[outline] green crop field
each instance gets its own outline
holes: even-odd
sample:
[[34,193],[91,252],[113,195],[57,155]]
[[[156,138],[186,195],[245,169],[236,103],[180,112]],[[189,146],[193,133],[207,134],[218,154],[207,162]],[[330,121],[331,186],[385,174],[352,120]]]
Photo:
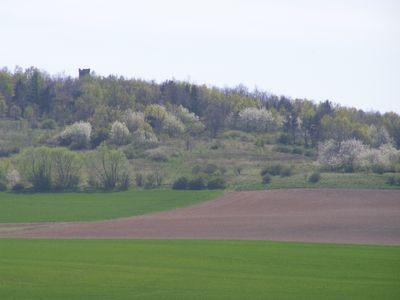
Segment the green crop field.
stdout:
[[179,207],[190,205],[216,197],[222,193],[221,191],[185,191],[163,190],[144,190],[140,191],[131,190],[123,192],[103,193],[42,193],[30,194],[0,193],[0,223],[23,222],[56,221],[83,221],[100,220],[146,214],[151,212],[167,210]]
[[0,243],[0,299],[69,299],[229,299],[400,299],[400,247],[293,243],[257,241],[211,241],[147,240],[14,240],[2,239]]

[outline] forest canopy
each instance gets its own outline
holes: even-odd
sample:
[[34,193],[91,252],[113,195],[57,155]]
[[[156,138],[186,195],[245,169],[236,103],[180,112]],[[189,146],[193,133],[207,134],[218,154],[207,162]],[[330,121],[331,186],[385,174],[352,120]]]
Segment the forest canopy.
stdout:
[[366,112],[359,109],[340,106],[328,100],[319,103],[306,99],[293,99],[258,90],[251,91],[242,85],[232,88],[219,88],[173,80],[169,80],[159,83],[138,79],[131,79],[112,75],[105,77],[91,73],[77,78],[68,76],[53,76],[36,68],[32,67],[27,69],[17,68],[12,72],[5,68],[0,70],[0,117],[4,119],[26,120],[31,128],[64,128],[64,140],[60,134],[59,142],[64,145],[71,130],[79,131],[79,125],[86,124],[86,136],[90,126],[90,141],[85,140],[84,132],[79,141],[69,141],[78,145],[87,143],[94,147],[109,138],[117,144],[127,143],[126,137],[135,132],[137,138],[156,140],[161,133],[171,136],[204,134],[214,137],[223,130],[230,129],[254,132],[279,132],[278,142],[286,144],[300,144],[310,147],[316,146],[319,142],[332,139],[338,142],[354,138],[374,147],[391,140],[398,149],[400,145],[400,116],[395,113]]

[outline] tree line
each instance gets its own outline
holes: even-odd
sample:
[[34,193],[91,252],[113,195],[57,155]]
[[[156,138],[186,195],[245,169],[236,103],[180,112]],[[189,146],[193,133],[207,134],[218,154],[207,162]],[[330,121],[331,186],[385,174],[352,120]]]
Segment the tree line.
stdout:
[[58,147],[48,147],[44,146],[33,148],[26,148],[11,160],[0,161],[0,190],[10,189],[16,191],[22,191],[28,188],[34,191],[72,191],[80,189],[84,187],[107,190],[125,190],[129,188],[130,182],[129,165],[123,152],[117,149],[112,149],[103,144],[94,151],[83,153],[72,151],[66,148]]
[[[400,116],[393,112],[382,114],[378,112],[367,112],[358,109],[339,106],[327,100],[319,103],[306,99],[293,99],[258,90],[249,91],[244,85],[233,88],[219,88],[173,80],[160,83],[138,79],[131,79],[112,75],[105,77],[94,74],[80,78],[65,76],[53,76],[36,68],[32,67],[24,70],[18,67],[12,72],[4,68],[0,70],[0,117],[17,120],[22,119],[27,120],[31,127],[53,128],[66,126],[78,122],[90,123],[91,129],[91,139],[95,146],[107,139],[112,139],[117,143],[124,140],[124,136],[129,136],[126,129],[132,134],[141,135],[162,134],[192,136],[204,134],[214,137],[225,129],[235,129],[253,132],[277,132],[277,142],[287,144],[301,144],[307,147],[313,147],[322,141],[332,139],[338,142],[351,139],[357,139],[368,145],[379,147],[382,139],[391,140],[398,149],[400,145]],[[189,116],[196,126],[191,127],[183,120]],[[140,125],[141,119],[145,122]]]

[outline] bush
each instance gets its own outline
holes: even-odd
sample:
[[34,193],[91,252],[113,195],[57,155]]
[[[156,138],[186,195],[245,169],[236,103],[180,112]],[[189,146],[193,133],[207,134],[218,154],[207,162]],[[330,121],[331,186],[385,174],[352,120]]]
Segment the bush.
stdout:
[[129,130],[125,124],[118,121],[116,121],[111,125],[110,136],[111,142],[115,144],[116,145],[125,145],[125,144],[129,143],[130,134]]
[[79,185],[81,177],[81,169],[82,163],[78,154],[69,150],[65,148],[56,148],[51,150],[52,168],[53,176],[53,184],[54,188],[63,190],[68,189],[75,189]]
[[395,170],[395,166],[400,160],[400,151],[396,149],[390,144],[385,144],[376,149],[372,149],[358,141],[353,139],[338,143],[332,140],[329,140],[319,144],[318,151],[318,163],[326,169],[333,170],[340,170],[348,172],[351,172],[359,170],[366,171],[372,171],[378,173],[391,172]]
[[156,146],[158,143],[158,139],[156,135],[155,135],[152,130],[150,126],[149,128],[143,129],[139,129],[132,134],[132,144],[138,147],[149,148]]
[[280,176],[283,177],[288,177],[292,175],[292,167],[287,165],[281,167]]
[[15,170],[10,171],[8,175],[8,181],[11,187],[21,182],[21,176],[28,183],[32,184],[34,191],[48,191],[54,189],[62,190],[69,189],[67,190],[74,189],[79,185],[81,178],[81,169],[82,163],[77,153],[71,151],[65,148],[57,148],[40,147],[36,148],[28,148],[19,155],[16,160],[19,172]]
[[255,146],[260,148],[264,147],[265,143],[266,142],[262,139],[257,139],[254,144],[255,144]]
[[218,140],[214,142],[210,145],[210,149],[212,150],[215,150],[223,148],[223,144]]
[[268,184],[270,183],[272,178],[270,174],[269,173],[265,173],[262,177],[262,183],[264,184]]
[[104,144],[97,148],[97,150],[93,152],[88,154],[86,162],[87,162],[89,174],[91,178],[92,184],[103,189],[108,190],[126,188],[126,183],[129,183],[128,166],[129,164],[123,152],[119,150],[114,150],[110,149]]
[[316,171],[312,173],[308,178],[308,182],[312,183],[316,183],[320,181],[321,177],[321,176],[320,172]]
[[82,122],[76,122],[65,129],[59,136],[60,140],[60,144],[65,146],[69,146],[73,149],[80,149],[87,148],[90,143],[91,137],[92,127],[90,123],[80,121]]
[[217,173],[219,169],[215,164],[207,164],[202,171],[208,175],[212,175]]
[[11,190],[15,192],[22,192],[25,188],[24,184],[21,182],[19,183],[18,183],[13,186],[12,186]]
[[243,166],[235,166],[234,168],[234,172],[236,176],[242,175],[241,174],[241,173],[243,170]]
[[219,167],[219,171],[222,175],[226,174],[227,170],[228,169],[224,166],[220,166],[222,167]]
[[158,133],[162,131],[164,120],[165,118],[168,113],[165,108],[166,107],[156,104],[149,104],[145,109],[145,121],[149,123],[154,130]]
[[168,155],[165,153],[165,149],[160,148],[156,148],[156,149],[147,150],[145,153],[148,158],[154,161],[161,162],[167,162],[169,159]]
[[46,119],[41,122],[40,128],[45,129],[55,129],[57,127],[57,123],[52,119]]
[[206,188],[206,183],[204,179],[205,178],[199,177],[193,179],[188,182],[188,188],[192,190],[201,190]]
[[263,168],[261,172],[261,176],[263,176],[268,173],[269,174],[273,176],[281,175],[280,174],[282,169],[282,165],[278,163],[273,163]]
[[209,180],[208,185],[207,183],[207,188],[211,190],[214,189],[225,189],[226,187],[226,183],[225,179],[221,177],[219,177]]
[[279,175],[283,177],[290,176],[292,175],[292,166],[287,165],[279,163],[272,163],[262,169],[260,173],[261,176],[263,176],[268,173],[269,175],[273,176],[277,176]]
[[6,191],[7,190],[7,186],[6,182],[0,181],[0,191]]
[[1,162],[0,160],[0,191],[3,191],[7,189],[7,184],[8,180],[7,176],[9,171],[9,164],[5,162]]
[[398,150],[389,144],[385,144],[377,149],[370,149],[360,154],[359,158],[357,162],[358,164],[358,168],[365,170],[371,170],[378,173],[387,172],[392,172],[396,171],[396,167],[400,162],[400,150]]
[[195,165],[192,169],[192,174],[196,174],[200,173],[202,169],[201,166],[197,165]]
[[304,154],[306,155],[304,156],[311,157],[315,157],[316,154],[314,150],[310,149],[306,150]]
[[122,150],[127,158],[128,159],[133,159],[138,158],[142,156],[143,156],[143,150],[138,149],[131,144],[128,145],[122,149]]
[[151,189],[156,188],[155,179],[155,178],[154,174],[148,174],[145,178],[144,184],[144,188],[147,189]]
[[144,183],[144,178],[143,174],[139,173],[137,175],[136,173],[135,179],[135,183],[137,187],[143,187]]
[[229,130],[222,133],[221,134],[221,138],[225,139],[229,139],[238,140],[244,142],[249,142],[256,143],[257,141],[257,140],[254,136],[249,133],[244,132],[235,130]]
[[21,178],[20,174],[17,170],[13,169],[14,170],[9,170],[9,172],[7,174],[7,179],[8,183],[11,188],[12,189],[21,182]]
[[303,149],[299,147],[294,147],[292,150],[292,154],[296,154],[300,155],[303,154]]
[[372,172],[377,174],[381,174],[385,173],[386,169],[385,166],[377,164],[373,165],[371,168]]
[[185,127],[184,125],[178,118],[171,114],[167,113],[164,119],[163,124],[163,132],[167,133],[170,137],[175,137],[181,134],[185,131]]
[[173,112],[176,117],[182,122],[185,127],[185,131],[191,135],[196,135],[204,131],[204,124],[200,121],[199,117],[181,105],[176,108],[175,108]]
[[260,132],[276,130],[281,124],[279,119],[274,116],[272,112],[267,110],[263,108],[248,107],[239,112],[237,120],[237,124],[238,128],[244,131],[255,131]]
[[285,144],[286,145],[291,143],[291,139],[289,134],[285,133],[282,133],[278,138],[278,143],[283,144]]
[[188,179],[186,177],[182,176],[183,177],[180,177],[176,180],[174,182],[172,188],[178,190],[182,190],[187,189],[188,185]]
[[32,184],[34,190],[39,191],[49,191],[52,187],[52,171],[53,163],[51,155],[51,149],[47,147],[40,147],[38,148],[27,148],[21,153],[17,159],[18,168],[21,174],[26,180]]
[[0,157],[8,157],[14,154],[16,154],[20,152],[20,149],[17,147],[12,147],[0,146]]
[[290,153],[292,152],[290,148],[287,146],[282,145],[278,145],[274,147],[273,150],[277,152],[284,153]]
[[119,189],[123,191],[128,190],[130,185],[130,177],[128,173],[123,173],[121,176],[119,185],[118,186]]
[[161,172],[156,170],[156,171],[147,175],[145,180],[144,187],[147,189],[157,188],[161,186],[164,178],[164,176]]
[[101,129],[97,129],[93,134],[91,140],[92,146],[95,148],[108,139],[110,135],[109,132],[109,130],[105,128],[99,128]]
[[390,176],[389,178],[388,176],[387,183],[394,186],[400,186],[400,176]]
[[136,130],[144,128],[146,123],[144,113],[142,112],[137,112],[129,111],[124,115],[123,119],[130,132],[135,132]]

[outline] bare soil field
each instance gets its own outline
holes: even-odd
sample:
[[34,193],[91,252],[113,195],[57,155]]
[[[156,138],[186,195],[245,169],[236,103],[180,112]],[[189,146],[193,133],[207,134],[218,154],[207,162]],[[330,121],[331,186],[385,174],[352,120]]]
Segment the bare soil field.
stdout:
[[48,223],[12,224],[0,224],[0,237],[49,238],[123,238],[146,239],[235,239],[319,242],[342,243],[400,245],[400,191],[388,190],[298,189],[287,190],[248,191],[227,193],[216,200],[208,201],[189,207],[141,216],[94,222]]

